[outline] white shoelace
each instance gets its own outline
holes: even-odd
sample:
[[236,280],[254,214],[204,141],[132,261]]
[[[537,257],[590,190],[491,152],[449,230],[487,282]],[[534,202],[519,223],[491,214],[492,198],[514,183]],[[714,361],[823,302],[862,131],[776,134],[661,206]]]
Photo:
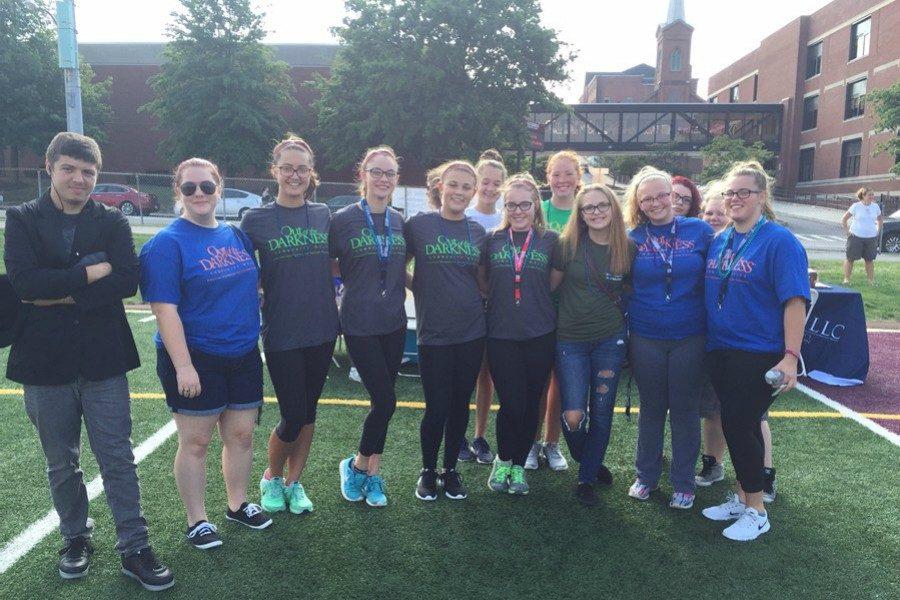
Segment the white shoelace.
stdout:
[[212,523],[205,522],[195,527],[191,532],[188,537],[192,538],[196,536],[200,536],[205,535],[209,533],[216,533],[217,529]]
[[262,509],[258,505],[253,503],[249,503],[245,508],[243,512],[248,517],[252,517],[262,512]]

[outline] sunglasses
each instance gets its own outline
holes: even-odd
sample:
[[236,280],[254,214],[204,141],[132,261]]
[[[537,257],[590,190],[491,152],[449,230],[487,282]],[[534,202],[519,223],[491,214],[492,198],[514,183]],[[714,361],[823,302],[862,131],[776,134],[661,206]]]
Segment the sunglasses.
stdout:
[[208,195],[215,193],[217,186],[215,182],[207,180],[201,182],[198,184],[194,182],[185,182],[181,184],[179,188],[183,196],[187,197],[194,195],[198,187],[199,187],[202,193]]

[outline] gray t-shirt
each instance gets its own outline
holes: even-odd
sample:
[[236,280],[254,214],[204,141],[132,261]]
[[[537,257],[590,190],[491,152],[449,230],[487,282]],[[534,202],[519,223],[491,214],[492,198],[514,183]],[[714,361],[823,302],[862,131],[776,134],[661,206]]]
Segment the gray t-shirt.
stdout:
[[262,284],[264,292],[262,338],[266,351],[279,351],[320,345],[335,339],[339,330],[338,315],[329,257],[329,233],[331,215],[327,205],[307,202],[301,208],[288,208],[275,203],[248,210],[240,226],[250,239],[259,254]]
[[[540,234],[535,231],[526,254],[521,276],[519,304],[515,303],[515,283],[514,256],[510,244],[508,228],[491,233],[487,240],[482,260],[487,269],[489,288],[487,319],[488,337],[500,339],[525,340],[545,335],[553,331],[556,326],[556,311],[551,297],[549,280],[558,234],[549,229]],[[513,232],[513,239],[516,252],[520,252],[529,232]]]
[[67,255],[71,254],[74,241],[76,228],[81,213],[69,214],[60,212],[62,227],[62,233]]
[[[342,331],[348,335],[359,336],[383,335],[406,327],[405,298],[406,254],[407,250],[403,232],[403,218],[400,212],[390,207],[392,239],[385,274],[385,287],[383,295],[381,279],[381,263],[378,243],[369,226],[360,203],[354,203],[336,212],[332,220],[329,238],[331,256],[339,260],[344,287],[344,294],[340,309]],[[371,214],[376,234],[383,237],[385,231],[385,213]]]
[[413,287],[416,309],[418,344],[423,345],[449,345],[467,342],[486,336],[486,330],[483,303],[477,282],[477,271],[486,234],[482,226],[468,218],[458,221],[445,220],[438,212],[418,213],[408,220],[404,229],[408,252],[415,260]]

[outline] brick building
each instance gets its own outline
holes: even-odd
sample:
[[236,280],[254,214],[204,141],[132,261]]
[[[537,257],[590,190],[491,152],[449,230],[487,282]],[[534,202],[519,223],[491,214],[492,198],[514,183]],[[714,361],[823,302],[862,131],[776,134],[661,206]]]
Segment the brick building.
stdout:
[[900,181],[889,173],[897,158],[883,153],[872,156],[877,144],[888,139],[897,132],[874,132],[871,108],[866,108],[864,93],[884,88],[900,80],[900,0],[834,0],[812,15],[801,16],[766,37],[757,49],[712,76],[709,80],[708,100],[714,103],[740,102],[781,103],[784,107],[783,133],[777,183],[785,192],[799,195],[852,193],[864,184],[879,192],[900,191]]

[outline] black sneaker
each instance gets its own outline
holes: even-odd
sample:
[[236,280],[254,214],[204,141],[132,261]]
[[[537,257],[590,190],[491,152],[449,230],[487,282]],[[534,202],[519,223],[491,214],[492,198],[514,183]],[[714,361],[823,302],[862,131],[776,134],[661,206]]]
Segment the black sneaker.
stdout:
[[136,580],[146,589],[152,591],[161,591],[172,587],[175,582],[173,573],[156,558],[151,548],[147,547],[122,559],[122,573]]
[[237,511],[231,511],[229,507],[226,511],[226,519],[240,523],[252,529],[259,530],[264,529],[271,525],[273,521],[261,508],[258,504],[244,502]]
[[415,493],[416,498],[426,501],[431,501],[436,500],[438,494],[437,485],[437,473],[432,469],[422,469],[417,485]]
[[468,495],[468,491],[463,484],[460,474],[454,469],[445,469],[441,475],[441,484],[443,487],[445,496],[451,499],[457,500],[466,499]]
[[771,503],[776,499],[777,491],[776,487],[775,470],[774,468],[764,468],[763,473],[764,484],[763,487],[763,499],[765,503]]
[[470,462],[476,459],[476,455],[469,445],[467,438],[463,438],[462,444],[458,455],[458,461],[465,462]]
[[695,483],[699,486],[706,487],[723,480],[725,476],[723,464],[718,462],[714,456],[708,455],[702,455],[702,469],[695,477]]
[[90,555],[93,553],[94,549],[89,538],[83,537],[77,537],[70,540],[66,540],[67,545],[58,552],[61,557],[58,566],[59,576],[64,579],[75,579],[83,577],[87,575],[89,569]]
[[576,487],[575,492],[575,496],[579,503],[583,505],[592,507],[597,505],[599,501],[592,485],[587,483],[579,482]]
[[474,454],[476,461],[480,464],[492,464],[494,460],[494,454],[485,438],[481,437],[474,438],[470,447],[470,451]]
[[601,464],[598,471],[597,478],[597,483],[601,485],[607,486],[612,485],[613,481],[613,477],[610,471],[605,465]]
[[217,532],[217,528],[212,524],[203,519],[192,527],[188,527],[187,532],[187,539],[196,548],[203,550],[221,546],[223,543]]

